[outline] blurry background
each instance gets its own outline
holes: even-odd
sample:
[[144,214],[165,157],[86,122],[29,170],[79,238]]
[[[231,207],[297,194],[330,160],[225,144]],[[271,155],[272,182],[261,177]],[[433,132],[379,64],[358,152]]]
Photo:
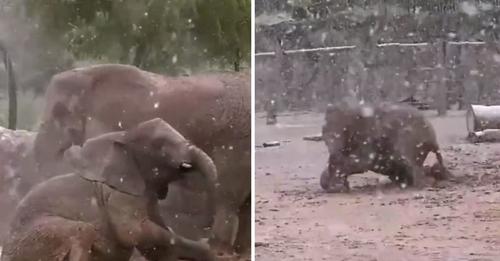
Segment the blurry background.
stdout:
[[[75,67],[99,63],[119,63],[132,64],[146,70],[173,75],[188,74],[199,72],[227,70],[237,70],[241,67],[248,67],[250,55],[251,1],[246,0],[54,0],[0,0],[0,41],[5,42],[13,61],[19,87],[18,128],[32,130],[36,125],[36,113],[40,110],[42,96],[49,80],[56,73]],[[0,126],[5,126],[7,121],[7,81],[3,63],[0,68]]]
[[[257,110],[263,109],[264,103],[270,99],[276,99],[280,110],[322,109],[328,103],[347,95],[370,101],[384,100],[397,101],[411,97],[428,104],[442,115],[450,108],[463,109],[469,104],[500,104],[499,84],[500,80],[500,46],[497,42],[500,34],[497,21],[500,17],[499,1],[434,0],[421,0],[256,0],[256,88]],[[315,50],[308,52],[289,52],[297,49],[335,47],[325,50]]]

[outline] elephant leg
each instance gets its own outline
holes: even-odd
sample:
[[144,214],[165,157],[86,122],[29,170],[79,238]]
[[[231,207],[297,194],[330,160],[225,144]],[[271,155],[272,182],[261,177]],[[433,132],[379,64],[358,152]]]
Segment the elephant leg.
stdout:
[[218,254],[231,253],[231,255],[234,251],[233,247],[235,242],[239,226],[239,220],[237,208],[231,206],[222,206],[218,209],[214,219],[214,224],[212,229],[214,236],[209,244],[213,247],[220,253]]
[[[418,188],[422,188],[425,184],[425,171],[422,163],[425,158],[426,154],[421,154],[421,150],[419,150],[416,146],[420,141],[416,138],[408,134],[408,129],[407,131],[402,132],[398,142],[396,143],[396,147],[394,157],[395,164],[399,166],[404,169],[404,172],[408,182],[408,185]],[[403,134],[409,135],[405,138]]]
[[[218,169],[220,174],[218,179],[220,184],[217,195],[217,200],[218,204],[212,227],[212,231],[213,237],[210,241],[210,245],[220,252],[227,254],[234,254],[235,250],[235,244],[239,229],[243,226],[251,227],[250,223],[246,224],[245,220],[239,220],[245,214],[240,211],[241,207],[245,202],[251,193],[251,153],[249,141],[245,139],[239,142],[234,142],[228,143],[224,146],[217,146],[211,154]],[[250,218],[250,212],[244,219]]]
[[350,190],[350,185],[348,179],[348,175],[349,177],[350,173],[336,173],[332,175],[329,173],[329,169],[325,168],[322,173],[320,179],[320,184],[323,189],[327,192],[330,193],[334,193],[349,192]]
[[424,167],[420,166],[416,164],[407,164],[406,169],[407,167],[408,171],[406,177],[408,181],[408,185],[417,188],[423,188],[425,184],[425,172]]
[[216,260],[215,256],[207,243],[200,241],[193,241],[176,234],[170,227],[157,224],[151,220],[137,219],[131,219],[123,222],[128,223],[128,228],[119,228],[117,234],[123,244],[135,247],[139,252],[149,260],[177,260],[173,257],[180,259],[213,261]]
[[90,261],[92,246],[96,239],[97,233],[93,225],[84,222],[74,221],[58,217],[44,217],[37,222],[25,231],[14,233],[12,238],[5,244],[2,255],[2,260],[20,260],[59,261]]
[[408,173],[406,167],[402,164],[398,162],[395,162],[391,164],[391,165],[387,167],[386,174],[389,178],[391,182],[396,184],[401,188],[405,188],[407,184],[408,186],[409,180]]
[[239,212],[239,225],[238,232],[235,243],[235,249],[238,254],[250,254],[251,242],[251,198],[252,197],[248,196],[246,201],[241,205]]
[[322,172],[320,178],[320,185],[324,190],[328,190],[330,186],[330,176],[328,172],[328,168],[325,168]]

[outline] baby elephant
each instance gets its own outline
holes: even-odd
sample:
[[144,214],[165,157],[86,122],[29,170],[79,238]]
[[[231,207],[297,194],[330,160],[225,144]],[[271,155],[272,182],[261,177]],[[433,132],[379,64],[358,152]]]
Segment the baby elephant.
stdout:
[[2,261],[33,260],[46,261],[129,260],[135,247],[147,260],[175,260],[179,258],[193,260],[216,260],[207,243],[189,240],[176,234],[162,222],[158,209],[158,200],[166,197],[169,183],[200,172],[205,179],[211,214],[215,212],[214,191],[217,184],[217,172],[214,164],[207,154],[187,141],[182,135],[161,119],[154,119],[142,123],[127,131],[108,133],[89,140],[81,147],[72,147],[64,154],[74,167],[74,173],[54,177],[34,187],[19,204],[11,228],[10,235],[3,245]]
[[449,174],[443,163],[443,158],[439,151],[439,147],[433,127],[417,110],[403,105],[383,104],[375,106],[343,101],[329,107],[326,113],[325,122],[322,131],[322,135],[329,152],[328,168],[321,175],[320,183],[322,188],[328,192],[339,192],[349,190],[348,176],[357,173],[362,173],[369,170],[389,176],[393,182],[418,187],[423,187],[425,171],[423,164],[429,152],[434,152],[438,161],[429,172],[437,179],[446,179]]

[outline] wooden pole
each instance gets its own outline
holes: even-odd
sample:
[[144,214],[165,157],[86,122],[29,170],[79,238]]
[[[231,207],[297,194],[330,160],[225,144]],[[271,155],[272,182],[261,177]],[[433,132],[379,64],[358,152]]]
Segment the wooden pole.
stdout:
[[435,50],[437,51],[437,70],[436,75],[438,79],[437,80],[436,106],[439,116],[445,115],[447,110],[447,79],[445,64],[446,64],[446,42],[440,39],[441,40],[437,41]]

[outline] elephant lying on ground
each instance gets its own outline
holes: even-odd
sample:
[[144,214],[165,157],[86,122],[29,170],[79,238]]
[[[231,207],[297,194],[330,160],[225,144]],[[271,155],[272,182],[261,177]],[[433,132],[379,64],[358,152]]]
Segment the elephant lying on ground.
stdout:
[[392,181],[417,187],[423,187],[425,171],[423,164],[429,152],[434,152],[438,162],[428,171],[437,179],[448,179],[449,173],[443,164],[443,160],[432,125],[415,109],[401,105],[385,104],[375,105],[361,104],[354,102],[343,101],[328,107],[325,118],[326,122],[322,130],[322,135],[329,152],[328,166],[321,176],[320,183],[322,188],[329,192],[339,192],[349,189],[348,176],[355,173],[362,173],[369,170],[389,176]]
[[[240,219],[250,219],[243,215],[245,203],[250,201],[251,164],[250,147],[251,137],[250,72],[209,74],[185,77],[167,77],[140,70],[133,66],[112,64],[94,66],[70,70],[54,76],[46,92],[46,104],[41,121],[41,125],[35,143],[35,155],[40,166],[41,180],[51,176],[55,172],[61,174],[65,172],[65,167],[58,163],[65,150],[72,145],[81,145],[85,140],[107,132],[125,130],[141,122],[157,117],[166,121],[188,139],[210,155],[219,170],[220,185],[217,189],[218,207],[212,230],[215,234],[215,239],[212,243],[225,252],[236,250],[250,251],[250,233],[239,233]],[[208,221],[204,210],[196,209],[186,202],[197,202],[204,206],[203,190],[192,184],[200,183],[189,179],[184,182],[171,183],[171,192],[162,206],[167,214],[176,213],[194,217],[196,223],[204,224]],[[167,217],[173,229],[193,233],[184,235],[194,239],[207,232],[183,218]],[[248,245],[238,246],[234,243],[248,241]],[[197,233],[193,232],[189,227],[196,227]]]
[[217,182],[216,167],[209,156],[189,142],[171,126],[159,119],[153,119],[127,131],[108,133],[86,141],[82,147],[75,146],[66,151],[66,156],[72,163],[75,169],[74,173],[54,177],[35,186],[18,205],[11,227],[10,235],[3,246],[2,261],[31,260],[52,261],[117,260],[129,260],[135,247],[149,260],[176,260],[181,257],[198,260],[215,260],[214,254],[210,251],[208,244],[187,239],[178,235],[162,222],[158,210],[158,199],[166,198],[169,183],[193,174],[192,170],[198,170],[206,180],[206,188],[210,197],[210,210],[213,215],[215,211],[214,199]]

